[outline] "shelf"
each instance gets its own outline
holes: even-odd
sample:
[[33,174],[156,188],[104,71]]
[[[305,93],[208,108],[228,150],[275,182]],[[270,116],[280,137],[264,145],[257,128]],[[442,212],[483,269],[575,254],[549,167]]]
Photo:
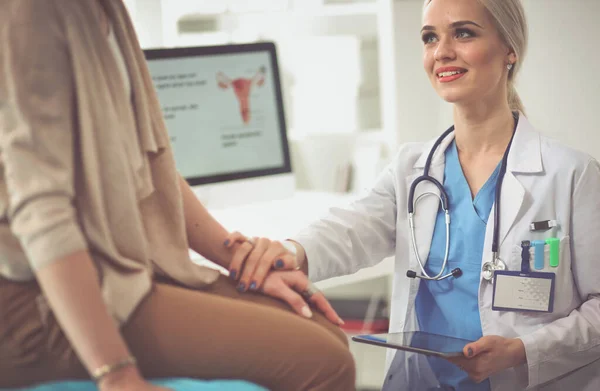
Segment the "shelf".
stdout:
[[[381,129],[377,128],[375,129],[360,129],[349,133],[354,134],[356,138],[358,143],[378,143],[385,142],[386,138],[385,131]],[[318,132],[302,132],[295,129],[290,128],[287,133],[287,137],[289,141],[300,141],[304,140],[312,135],[318,136],[322,134]],[[340,137],[343,137],[347,136],[349,132],[339,132]],[[339,133],[330,132],[329,135],[334,135]]]
[[231,10],[224,6],[218,7],[213,6],[206,8],[188,0],[184,2],[173,2],[168,5],[172,9],[168,12],[173,16],[177,16],[177,19],[181,18],[185,19],[197,17],[205,18],[209,17],[230,16],[239,17],[260,15],[264,17],[285,17],[297,15],[302,16],[326,17],[344,16],[377,15],[378,8],[376,3],[338,4],[331,5],[311,6],[281,9],[270,9],[262,10],[258,9],[240,10]]
[[[325,5],[318,7],[314,9],[306,9],[311,13],[317,16],[336,16],[359,15],[377,15],[377,3],[360,3],[358,4],[347,4]],[[298,10],[294,12],[303,12],[303,10]]]
[[229,10],[224,12],[228,14],[241,16],[256,14],[264,14],[273,16],[290,15],[315,16],[315,17],[326,16],[346,16],[369,15],[377,15],[377,7],[375,3],[363,3],[361,4],[342,4],[300,7],[275,10],[261,10],[235,11]]

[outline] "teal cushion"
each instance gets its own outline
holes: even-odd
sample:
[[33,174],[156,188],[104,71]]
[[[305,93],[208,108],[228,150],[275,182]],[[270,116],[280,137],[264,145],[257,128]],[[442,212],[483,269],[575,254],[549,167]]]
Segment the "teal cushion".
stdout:
[[[176,391],[269,391],[264,388],[244,381],[226,380],[204,381],[188,379],[164,379],[151,381],[153,384],[166,387]],[[97,388],[93,382],[85,381],[72,381],[70,382],[50,383],[27,388],[15,389],[0,389],[0,391],[93,391],[97,391]]]

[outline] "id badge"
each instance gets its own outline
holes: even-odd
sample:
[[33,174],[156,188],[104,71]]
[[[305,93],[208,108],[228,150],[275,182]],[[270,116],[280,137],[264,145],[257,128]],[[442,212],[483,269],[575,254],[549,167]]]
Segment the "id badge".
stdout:
[[527,311],[551,313],[553,311],[554,297],[555,277],[555,273],[502,271],[495,271],[494,276],[492,309],[495,311]]

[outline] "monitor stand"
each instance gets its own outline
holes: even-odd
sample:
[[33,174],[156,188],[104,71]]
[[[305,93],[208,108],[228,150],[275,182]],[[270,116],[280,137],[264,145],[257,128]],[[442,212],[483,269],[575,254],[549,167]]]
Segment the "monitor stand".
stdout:
[[192,186],[194,193],[207,209],[220,209],[260,202],[290,198],[294,196],[295,188],[295,176],[291,173],[223,182],[211,184]]

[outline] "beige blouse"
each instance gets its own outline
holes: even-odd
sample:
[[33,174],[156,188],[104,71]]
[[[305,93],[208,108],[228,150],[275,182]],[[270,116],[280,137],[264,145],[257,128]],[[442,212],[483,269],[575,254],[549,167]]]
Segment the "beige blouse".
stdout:
[[88,249],[99,271],[104,299],[115,319],[122,324],[150,289],[153,273],[165,275],[189,287],[199,288],[216,281],[219,272],[192,264],[189,257],[179,180],[161,111],[146,64],[131,22],[121,0],[102,0],[127,68],[131,90],[129,95],[117,62],[93,12],[94,0],[0,0],[0,275],[12,280],[32,280],[37,269],[79,250]]

